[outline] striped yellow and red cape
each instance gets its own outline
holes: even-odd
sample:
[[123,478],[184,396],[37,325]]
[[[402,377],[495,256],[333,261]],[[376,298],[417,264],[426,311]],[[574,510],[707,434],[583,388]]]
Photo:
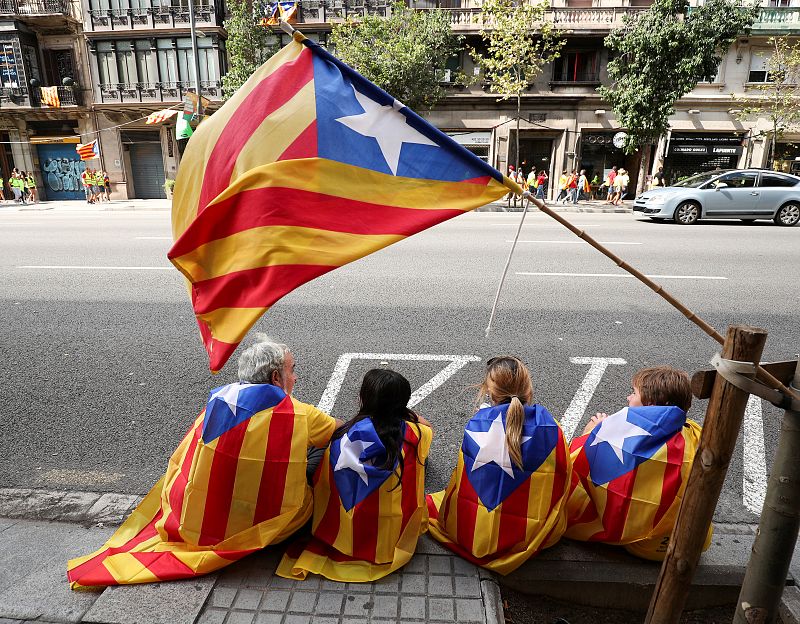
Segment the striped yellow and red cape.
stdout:
[[[391,473],[377,484],[371,484],[378,471],[369,465],[369,459],[362,455],[360,468],[368,478],[369,485],[360,485],[358,474],[338,475],[340,446],[344,437],[334,441],[328,449],[315,476],[312,538],[298,541],[288,548],[277,570],[278,575],[288,578],[303,579],[310,573],[319,574],[333,580],[344,582],[364,582],[377,580],[404,566],[414,554],[419,536],[427,529],[427,514],[424,489],[426,460],[430,449],[432,431],[427,425],[406,423],[404,441],[399,461],[403,463],[402,483],[398,486],[397,473]],[[357,493],[351,488],[355,480],[358,487],[371,488]],[[374,453],[378,451],[375,446],[369,445]],[[347,435],[354,435],[352,428]]]
[[[565,537],[585,541],[594,541],[623,546],[631,553],[650,560],[663,560],[676,519],[694,457],[700,442],[701,428],[697,423],[685,419],[685,413],[677,407],[646,406],[626,409],[609,417],[615,419],[625,418],[637,424],[639,436],[624,437],[625,443],[605,453],[604,445],[616,444],[614,440],[596,443],[601,425],[597,425],[592,432],[571,440],[573,468],[570,496],[568,502],[568,526]],[[710,545],[713,527],[709,527],[705,548]],[[642,445],[647,443],[653,447],[643,453]],[[667,425],[666,418],[673,416],[673,422]]]
[[571,467],[567,445],[560,426],[542,405],[526,406],[526,419],[523,426],[522,469],[511,463],[505,443],[505,416],[508,404],[479,410],[467,425],[457,464],[446,490],[428,495],[429,533],[448,548],[469,561],[504,575],[510,573],[541,550],[556,544],[566,528],[566,501],[569,490]]
[[230,410],[215,397],[216,392],[169,460],[167,472],[102,548],[94,553],[68,561],[68,578],[73,588],[162,581],[198,576],[221,568],[260,548],[284,540],[307,521],[312,511],[310,490],[305,477],[307,446],[326,444],[335,426],[335,420],[310,405],[301,403],[274,386],[239,384],[236,409]]
[[294,40],[262,66],[216,113],[199,125],[188,144],[176,179],[172,218],[174,245],[167,256],[189,281],[192,304],[213,372],[220,369],[257,319],[283,296],[306,282],[436,224],[497,199],[507,192],[504,176],[298,32]]

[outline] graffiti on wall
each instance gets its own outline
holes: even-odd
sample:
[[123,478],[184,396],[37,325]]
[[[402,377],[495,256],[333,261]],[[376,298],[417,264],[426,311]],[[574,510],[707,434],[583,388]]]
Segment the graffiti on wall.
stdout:
[[48,159],[42,164],[42,170],[45,176],[45,182],[48,192],[53,192],[57,193],[78,191],[82,190],[81,174],[85,169],[85,163],[79,159],[71,160],[65,157],[60,158]]

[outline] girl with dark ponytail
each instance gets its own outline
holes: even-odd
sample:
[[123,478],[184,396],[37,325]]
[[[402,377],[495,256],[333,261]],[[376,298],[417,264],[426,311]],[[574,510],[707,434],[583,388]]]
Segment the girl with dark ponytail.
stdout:
[[424,489],[425,467],[433,433],[429,422],[407,407],[411,394],[410,384],[403,375],[388,369],[372,369],[365,375],[359,395],[360,407],[355,417],[337,429],[314,477],[313,488],[314,507],[311,537],[295,543],[288,548],[277,570],[277,575],[302,580],[310,572],[343,582],[363,582],[376,580],[400,568],[409,561],[415,550],[418,537],[424,532],[427,518]]
[[566,507],[571,475],[570,455],[561,428],[546,408],[533,402],[533,388],[530,374],[523,362],[512,356],[490,358],[478,395],[479,409],[467,423],[457,465],[446,490],[428,496],[431,535],[454,552],[472,562],[502,574],[508,574],[539,551],[556,543],[566,529]]

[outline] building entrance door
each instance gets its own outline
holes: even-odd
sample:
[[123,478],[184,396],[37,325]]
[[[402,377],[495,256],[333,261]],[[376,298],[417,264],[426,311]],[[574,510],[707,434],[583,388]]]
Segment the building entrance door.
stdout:
[[[520,156],[519,163],[526,177],[533,168],[538,172],[544,170],[550,177],[551,173],[551,163],[553,144],[553,140],[549,138],[532,138],[520,136]],[[508,165],[516,165],[516,144],[513,130],[509,137]]]
[[140,199],[162,199],[166,197],[163,186],[165,179],[164,164],[158,132],[127,131],[122,134],[123,142],[128,146],[130,158],[130,164],[133,183],[134,197]]

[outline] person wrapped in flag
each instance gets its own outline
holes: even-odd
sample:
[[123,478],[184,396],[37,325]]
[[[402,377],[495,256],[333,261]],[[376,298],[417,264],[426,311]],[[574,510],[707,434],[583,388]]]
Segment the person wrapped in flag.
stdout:
[[[599,413],[589,421],[582,435],[571,442],[573,469],[566,538],[622,545],[631,553],[643,558],[658,561],[664,558],[694,457],[700,442],[701,427],[685,417],[692,400],[689,375],[685,372],[666,365],[639,370],[632,378],[633,391],[628,397],[628,407],[610,415]],[[713,528],[709,525],[705,547],[710,545]]]
[[307,482],[307,457],[310,447],[325,447],[339,422],[312,406],[302,403],[291,396],[295,380],[293,355],[287,347],[262,337],[239,357],[239,381],[213,390],[206,405],[170,459],[167,472],[105,545],[94,553],[68,561],[68,578],[72,588],[152,582],[194,577],[217,570],[263,547],[284,540],[309,520],[312,510],[311,491]]
[[569,491],[571,463],[562,429],[545,407],[533,403],[533,389],[530,374],[523,362],[511,355],[490,359],[479,391],[485,402],[466,425],[457,465],[445,490],[429,495],[427,500],[430,517],[429,533],[448,548],[471,562],[504,575],[510,573],[541,550],[557,543],[566,528],[566,502]]
[[425,468],[433,433],[430,423],[406,407],[412,393],[408,380],[397,372],[387,369],[375,369],[366,373],[359,393],[360,409],[354,418],[336,431],[314,478],[314,507],[311,536],[289,546],[277,569],[277,574],[286,578],[303,579],[310,573],[343,582],[364,582],[377,580],[404,566],[414,554],[418,538],[427,529],[427,513],[424,494]]

